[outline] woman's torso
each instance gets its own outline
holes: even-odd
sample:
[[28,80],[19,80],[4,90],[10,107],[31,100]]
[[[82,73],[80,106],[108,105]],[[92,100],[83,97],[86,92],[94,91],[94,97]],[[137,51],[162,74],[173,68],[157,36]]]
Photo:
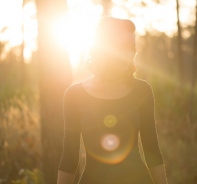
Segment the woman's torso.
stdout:
[[129,184],[133,183],[138,184],[153,184],[146,166],[141,158],[138,146],[138,138],[140,122],[139,106],[140,100],[140,96],[135,87],[126,95],[120,98],[114,99],[103,99],[97,98],[87,93],[83,87],[82,83],[78,83],[78,85],[80,92],[77,100],[80,119],[81,133],[82,133],[86,154],[86,162],[84,171],[79,181],[80,184]]

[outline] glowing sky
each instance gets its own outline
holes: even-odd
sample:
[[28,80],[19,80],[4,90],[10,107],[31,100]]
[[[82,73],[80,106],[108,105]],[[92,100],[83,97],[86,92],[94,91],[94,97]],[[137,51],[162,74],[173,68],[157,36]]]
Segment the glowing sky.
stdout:
[[[150,0],[144,0],[144,6],[137,0],[127,1],[126,3],[122,0],[112,0],[113,4],[110,13],[112,16],[122,18],[130,18],[136,24],[137,32],[141,35],[145,34],[145,29],[154,33],[155,30],[163,32],[169,36],[173,36],[177,31],[176,20],[177,22],[176,11],[176,0],[163,0],[159,5]],[[0,32],[1,30],[0,39],[2,41],[9,41],[9,45],[10,47],[21,44],[23,36],[24,36],[25,46],[24,54],[26,58],[31,57],[31,52],[37,49],[36,41],[37,35],[37,31],[36,8],[34,0],[26,0],[26,4],[22,12],[22,0],[0,0]],[[71,28],[67,32],[67,37],[64,31],[60,32],[61,27],[59,25],[59,29],[54,30],[54,36],[60,44],[69,50],[71,57],[76,57],[77,53],[86,48],[90,45],[92,39],[84,39],[93,35],[92,33],[102,12],[102,8],[99,4],[95,4],[90,0],[68,0],[69,12],[66,20],[62,18],[62,22],[65,20],[64,25]],[[196,0],[180,0],[180,18],[182,26],[185,27],[189,25],[194,25],[195,19],[195,10]],[[58,28],[58,24],[62,26],[64,24],[58,19],[55,26]],[[80,41],[86,44],[82,47],[78,47]],[[22,33],[22,22],[24,22],[24,35]],[[186,37],[190,35],[188,32],[182,35]],[[77,58],[73,58],[73,64],[77,62]],[[63,44],[69,42],[69,46]],[[68,42],[64,41],[63,36]],[[2,32],[2,31],[6,27],[8,28]]]

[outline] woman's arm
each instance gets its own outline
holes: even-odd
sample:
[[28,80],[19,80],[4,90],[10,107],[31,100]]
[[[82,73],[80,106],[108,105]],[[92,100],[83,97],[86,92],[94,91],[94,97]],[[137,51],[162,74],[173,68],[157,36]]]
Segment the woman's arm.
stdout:
[[80,127],[79,116],[77,108],[77,97],[76,99],[77,92],[75,86],[70,86],[72,87],[67,88],[64,95],[63,102],[64,125],[64,131],[63,144],[62,155],[59,163],[58,172],[57,184],[72,184],[75,177],[75,173],[77,172],[77,168],[79,164],[80,160],[79,161],[80,140]]
[[74,176],[76,175],[72,174],[58,170],[57,184],[72,184],[74,179]]
[[165,168],[164,164],[160,164],[162,165],[159,165],[149,168],[149,170],[151,174],[153,180],[155,184],[168,184],[167,179],[165,173]]
[[155,121],[155,112],[154,95],[151,87],[147,82],[143,84],[142,91],[142,102],[140,106],[140,117],[141,121],[140,124],[140,135],[145,159],[153,180],[155,184],[167,184],[166,179],[164,167],[164,161],[159,147],[156,128]]

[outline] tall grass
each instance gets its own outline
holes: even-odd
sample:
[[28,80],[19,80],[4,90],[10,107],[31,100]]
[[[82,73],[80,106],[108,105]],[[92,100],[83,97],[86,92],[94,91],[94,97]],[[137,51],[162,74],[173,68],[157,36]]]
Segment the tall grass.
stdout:
[[[197,140],[197,115],[195,112],[192,123],[189,117],[190,95],[191,94],[189,81],[187,84],[178,85],[177,83],[178,79],[172,76],[170,81],[166,80],[163,80],[157,76],[152,77],[147,79],[151,84],[154,92],[155,98],[155,109],[156,123],[158,134],[159,143],[162,154],[165,161],[167,177],[168,177],[169,184],[193,184],[197,183],[197,161],[196,157],[197,153],[197,148],[196,144]],[[197,87],[195,93],[194,103],[192,104],[197,104]]]
[[[36,88],[38,83],[36,76],[29,84],[31,85],[22,88],[17,86],[19,82],[15,84],[18,73],[14,77],[11,71],[6,73],[4,71],[5,80],[1,80],[0,97],[0,164],[1,171],[0,174],[0,184],[11,184],[15,183],[26,184],[42,184],[44,176],[41,175],[43,169],[42,164],[42,152],[39,116],[39,98],[37,90],[31,90],[31,87]],[[197,140],[197,114],[194,110],[194,121],[191,122],[188,111],[190,104],[189,100],[190,92],[190,86],[189,82],[184,84],[178,83],[178,77],[174,76],[174,71],[169,69],[173,65],[162,61],[161,63],[165,63],[167,70],[164,71],[160,65],[157,69],[154,64],[150,62],[148,67],[142,72],[150,70],[148,74],[143,74],[142,78],[148,81],[151,85],[153,89],[155,98],[155,116],[160,148],[165,162],[167,177],[170,184],[197,184],[197,161],[196,157],[197,153],[197,148],[196,144]],[[197,104],[197,87],[195,90],[195,95],[194,104]],[[36,75],[35,68],[31,70],[34,75]],[[81,152],[81,158],[84,159],[84,152]],[[17,68],[13,67],[13,71],[19,70]],[[37,177],[40,178],[39,181],[33,179]],[[154,50],[160,57],[160,53]],[[10,81],[5,81],[8,77]]]
[[0,179],[0,183],[5,183],[7,184],[12,182],[10,181],[21,177],[19,174],[23,169],[29,169],[31,170],[36,168],[41,169],[42,167],[42,151],[40,137],[39,111],[38,104],[38,99],[34,94],[34,103],[30,104],[24,94],[19,96],[14,96],[9,99],[1,104],[0,115],[0,128],[1,134],[0,141],[1,145],[0,156],[1,160],[0,161],[1,166]]

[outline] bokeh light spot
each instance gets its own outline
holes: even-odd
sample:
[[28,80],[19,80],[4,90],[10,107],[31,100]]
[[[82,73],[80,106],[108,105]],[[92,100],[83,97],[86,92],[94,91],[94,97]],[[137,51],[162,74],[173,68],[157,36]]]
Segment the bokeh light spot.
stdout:
[[119,138],[115,135],[111,134],[107,134],[109,135],[104,136],[101,141],[101,144],[104,149],[108,151],[112,151],[116,149],[117,149],[120,143],[120,142]]
[[114,127],[116,125],[117,121],[116,117],[113,115],[107,115],[104,119],[104,124],[108,127]]

